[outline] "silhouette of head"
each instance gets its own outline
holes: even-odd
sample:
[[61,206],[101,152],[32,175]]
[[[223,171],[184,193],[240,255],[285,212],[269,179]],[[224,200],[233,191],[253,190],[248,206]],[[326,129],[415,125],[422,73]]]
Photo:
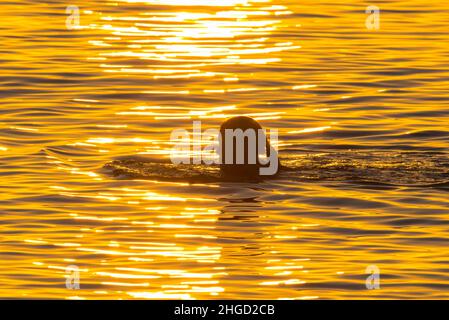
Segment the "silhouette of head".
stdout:
[[256,178],[260,176],[260,167],[267,167],[267,164],[262,164],[259,157],[262,152],[268,157],[275,152],[276,158],[276,175],[279,165],[276,151],[271,147],[268,140],[263,132],[260,124],[252,118],[244,116],[237,116],[227,120],[220,126],[220,166],[222,174],[227,177],[240,178]]

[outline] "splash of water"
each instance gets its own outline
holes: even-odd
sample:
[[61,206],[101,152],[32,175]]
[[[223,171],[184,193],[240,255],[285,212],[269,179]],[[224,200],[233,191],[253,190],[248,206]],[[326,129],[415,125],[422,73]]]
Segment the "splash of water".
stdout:
[[[281,159],[282,167],[280,175],[275,178],[302,181],[311,181],[316,180],[321,181],[332,180],[362,182],[380,184],[412,186],[433,185],[443,185],[449,183],[449,157],[442,153],[394,152],[367,152],[344,151],[336,153],[315,153],[299,154],[286,156]],[[112,161],[104,166],[105,172],[121,178],[140,179],[156,179],[172,181],[182,181],[195,183],[214,182],[223,182],[227,180],[221,176],[219,166],[197,165],[177,165],[159,160],[134,157],[130,157]]]

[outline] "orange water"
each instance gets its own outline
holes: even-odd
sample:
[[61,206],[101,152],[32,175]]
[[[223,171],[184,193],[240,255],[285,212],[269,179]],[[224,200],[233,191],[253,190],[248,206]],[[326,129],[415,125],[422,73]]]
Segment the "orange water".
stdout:
[[[195,299],[408,298],[449,298],[448,187],[392,185],[323,179],[295,180],[281,178],[260,183],[215,183],[207,184],[141,179],[119,179],[100,170],[105,164],[123,155],[167,157],[171,148],[170,133],[175,128],[191,128],[193,120],[201,120],[204,128],[216,128],[228,116],[246,114],[258,119],[265,127],[279,129],[280,154],[319,152],[342,155],[364,152],[384,152],[385,162],[391,152],[447,153],[449,132],[449,78],[448,5],[441,1],[398,1],[381,3],[380,30],[368,30],[365,25],[367,2],[357,1],[229,0],[179,0],[79,1],[81,26],[73,30],[66,29],[66,3],[21,0],[0,3],[0,105],[0,213],[0,298],[82,298],[86,299],[177,298]],[[372,264],[380,269],[380,290],[367,290],[365,269]],[[75,264],[80,270],[80,290],[66,289],[66,267]]]

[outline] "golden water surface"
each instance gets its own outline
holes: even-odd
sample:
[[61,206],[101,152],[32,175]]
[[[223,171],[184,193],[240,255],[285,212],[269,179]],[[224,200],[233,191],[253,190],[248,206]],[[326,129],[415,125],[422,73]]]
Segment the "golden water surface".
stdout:
[[[194,299],[449,298],[449,194],[444,179],[435,184],[420,185],[419,172],[436,164],[415,159],[433,154],[447,155],[449,132],[449,5],[443,1],[424,0],[380,2],[380,30],[370,30],[365,27],[367,1],[221,0],[138,0],[46,1],[18,0],[0,2],[0,298],[125,299],[158,298]],[[277,178],[258,183],[194,183],[178,180],[113,177],[101,168],[121,156],[147,156],[167,158],[171,148],[170,133],[177,128],[191,129],[193,120],[201,120],[204,128],[217,128],[226,117],[245,114],[256,118],[266,127],[279,129],[280,157],[324,153],[352,163],[338,167],[347,173],[344,179],[322,178],[320,169],[314,172],[315,179]],[[365,269],[373,264],[380,269],[380,290],[367,290]],[[417,183],[382,183],[414,162],[411,172]],[[80,7],[80,27],[66,28],[66,7],[71,4]],[[66,289],[67,266],[79,266],[80,290]],[[376,171],[361,182],[356,179],[376,154]],[[382,164],[390,161],[394,153],[401,165],[386,175]]]

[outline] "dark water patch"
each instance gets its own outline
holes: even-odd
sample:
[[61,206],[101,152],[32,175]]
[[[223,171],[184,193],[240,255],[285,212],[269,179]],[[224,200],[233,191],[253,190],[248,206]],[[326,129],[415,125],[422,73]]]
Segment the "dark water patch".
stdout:
[[394,114],[392,116],[401,118],[416,117],[449,117],[449,110],[425,110],[423,111],[404,112],[400,113]]
[[391,235],[393,231],[389,230],[365,230],[349,228],[335,227],[328,227],[320,230],[320,232],[326,232],[339,235],[350,236],[361,236],[380,235]]
[[370,71],[365,73],[372,75],[391,76],[405,76],[419,74],[432,73],[436,73],[441,72],[441,70],[433,69],[429,69],[409,68],[404,68],[400,69],[395,69],[380,71]]
[[428,139],[445,138],[449,138],[449,131],[433,130],[420,130],[422,131],[418,131],[405,134],[401,135],[395,136],[396,139],[421,139],[425,138]]
[[416,227],[435,226],[442,226],[449,225],[449,220],[435,219],[427,216],[424,218],[402,218],[394,219],[387,221],[388,226],[389,225],[396,226],[412,226]]

